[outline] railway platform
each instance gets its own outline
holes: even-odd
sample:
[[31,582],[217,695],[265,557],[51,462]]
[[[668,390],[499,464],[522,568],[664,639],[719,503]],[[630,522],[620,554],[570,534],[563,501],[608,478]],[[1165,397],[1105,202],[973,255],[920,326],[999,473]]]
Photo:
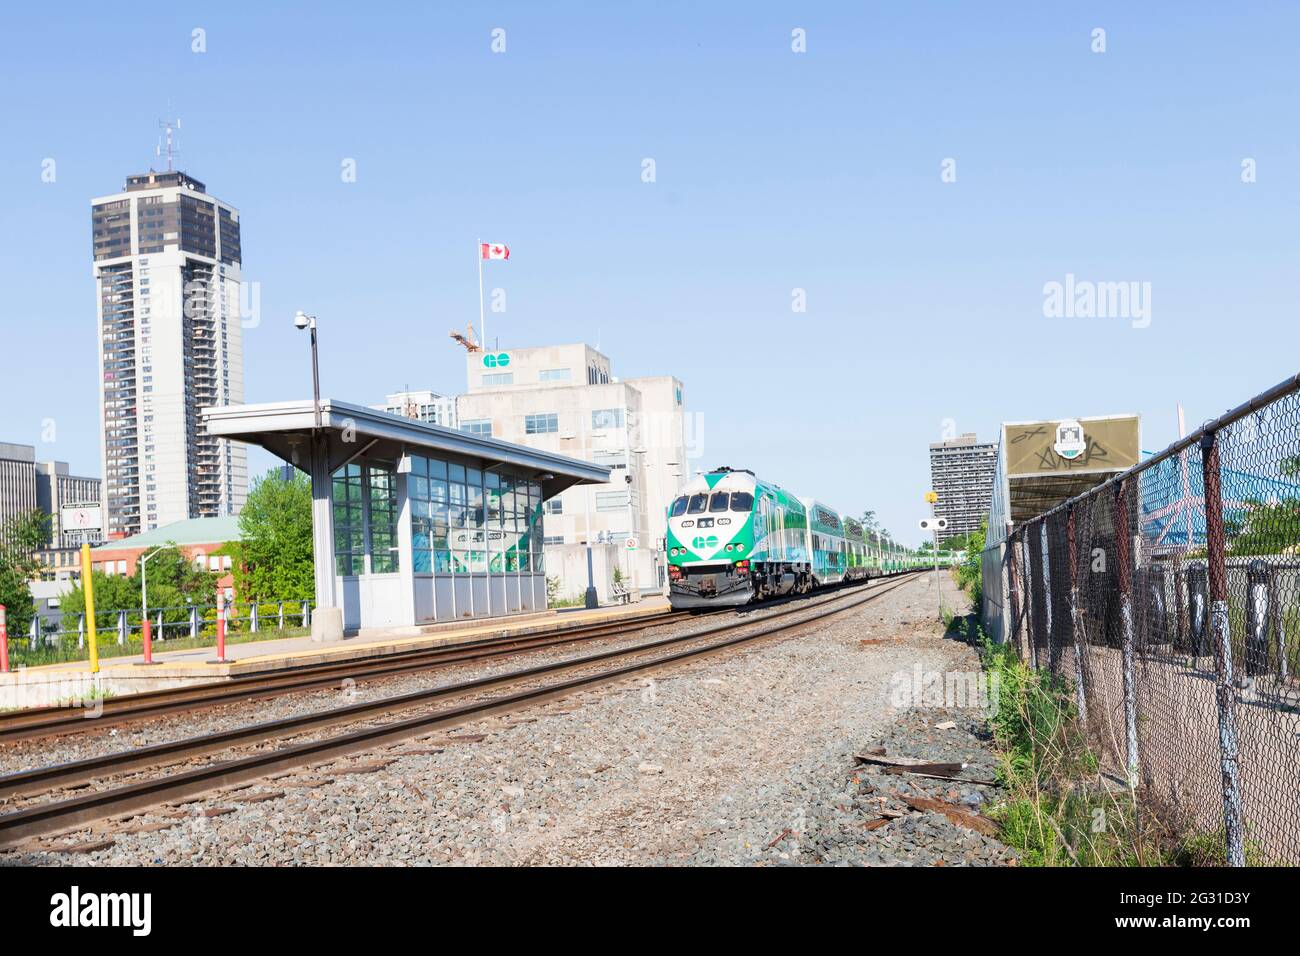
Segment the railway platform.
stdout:
[[154,643],[153,663],[145,664],[141,655],[100,658],[100,673],[92,674],[87,660],[22,668],[0,675],[0,711],[82,703],[88,707],[104,696],[117,697],[167,688],[225,681],[233,678],[318,664],[377,659],[404,652],[451,646],[491,638],[532,636],[579,626],[640,620],[671,612],[667,599],[655,595],[629,605],[591,609],[556,609],[511,617],[394,628],[391,632],[375,631],[329,643],[314,642],[307,636],[226,644],[224,662],[217,662],[215,645],[168,652],[165,643]]

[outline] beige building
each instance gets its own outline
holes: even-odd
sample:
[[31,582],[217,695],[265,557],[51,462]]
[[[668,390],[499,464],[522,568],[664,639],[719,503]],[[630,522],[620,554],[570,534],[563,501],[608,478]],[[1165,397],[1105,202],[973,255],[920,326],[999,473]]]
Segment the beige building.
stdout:
[[609,358],[584,343],[497,351],[474,351],[467,356],[468,392],[458,398],[457,414],[461,430],[590,461],[613,469],[608,483],[572,487],[545,503],[544,539],[548,576],[560,578],[560,597],[581,596],[587,586],[585,547],[615,545],[617,558],[596,560],[595,583],[602,599],[608,599],[615,568],[633,593],[661,589],[667,572],[663,552],[667,504],[689,475],[683,385],[671,375],[620,380],[613,375]]

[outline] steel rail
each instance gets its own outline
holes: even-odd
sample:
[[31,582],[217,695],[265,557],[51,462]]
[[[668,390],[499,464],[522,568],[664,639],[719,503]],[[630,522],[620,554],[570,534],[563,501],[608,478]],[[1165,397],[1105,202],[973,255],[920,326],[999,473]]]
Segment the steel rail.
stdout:
[[98,715],[79,705],[16,712],[0,717],[0,743],[82,732],[175,713],[201,710],[246,700],[331,686],[343,677],[365,678],[392,676],[492,657],[657,627],[680,619],[690,614],[667,612],[629,621],[586,624],[535,634],[501,636],[394,653],[383,657],[308,664],[187,687],[166,688],[120,698],[105,699]]
[[[617,648],[595,654],[487,676],[341,707],[239,727],[231,730],[100,755],[75,761],[34,768],[0,776],[0,799],[87,783],[101,777],[216,753],[236,745],[256,743],[356,719],[375,712],[379,713],[420,705],[446,697],[529,678],[586,663],[596,662],[636,649],[651,649],[745,626],[758,622],[735,619],[700,630],[641,644],[629,649]],[[770,621],[811,609],[807,605],[794,604],[762,617],[760,621]],[[823,608],[829,600],[810,606]]]
[[[0,743],[97,731],[106,727],[180,713],[188,713],[260,698],[329,687],[342,678],[369,679],[397,676],[494,657],[546,649],[568,643],[632,633],[702,614],[698,611],[667,611],[630,620],[596,622],[531,634],[498,636],[394,653],[381,657],[300,665],[193,686],[166,688],[119,698],[103,699],[97,712],[80,705],[36,709],[0,715]],[[701,612],[705,614],[720,613],[720,609]],[[782,598],[780,603],[791,603],[791,598]]]
[[[0,847],[19,840],[253,780],[281,771],[324,761],[435,730],[568,695],[575,690],[711,654],[778,633],[792,633],[827,617],[852,610],[906,585],[910,573],[893,586],[873,590],[847,603],[825,602],[797,621],[767,624],[756,631],[538,687],[317,740],[298,743],[140,782],[13,811],[0,817]],[[747,621],[726,623],[686,634],[461,683],[264,724],[232,731],[231,735],[256,731],[262,735],[301,732],[306,726],[323,726],[402,710],[434,700],[627,657],[696,640],[755,623]],[[133,766],[156,765],[160,748],[195,746],[210,738],[195,738],[117,755],[116,773]],[[69,773],[106,758],[92,759],[0,778],[0,785],[12,794],[18,777],[34,781],[43,771],[47,787],[60,771]],[[198,755],[199,751],[182,753],[172,749],[166,759]],[[222,734],[221,750],[230,744]]]

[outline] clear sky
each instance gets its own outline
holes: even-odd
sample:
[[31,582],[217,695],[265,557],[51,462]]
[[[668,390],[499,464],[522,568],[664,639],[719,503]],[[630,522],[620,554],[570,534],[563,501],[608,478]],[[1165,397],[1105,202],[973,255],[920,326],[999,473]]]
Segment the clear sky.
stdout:
[[[1175,402],[1185,405],[1189,425],[1219,413],[1297,370],[1298,10],[1294,3],[522,3],[316,4],[294,13],[265,4],[21,6],[6,10],[0,51],[0,436],[98,475],[96,332],[88,204],[154,164],[159,120],[170,107],[182,118],[180,165],[242,211],[244,278],[261,284],[260,325],[245,331],[247,402],[309,396],[307,340],[290,322],[299,307],[320,315],[323,391],[345,400],[373,402],[404,386],[464,391],[464,354],[446,335],[478,315],[474,238],[509,243],[511,261],[491,264],[487,284],[507,289],[507,311],[488,320],[502,347],[586,340],[611,355],[617,375],[675,374],[685,382],[688,408],[703,417],[702,466],[734,464],[855,513],[874,507],[897,535],[915,542],[929,475],[927,449],[948,420],[989,440],[1001,421],[1139,411],[1148,450],[1176,438]],[[1149,320],[1044,316],[1045,283],[1081,280],[1150,283]],[[791,50],[794,29],[806,30],[806,53]],[[505,29],[505,52],[491,50],[493,28]],[[205,30],[206,52],[192,52],[194,28]],[[804,289],[806,312],[792,311],[794,289]],[[344,160],[356,160],[356,182],[341,177]],[[55,182],[42,182],[44,160],[55,160]],[[655,160],[655,182],[643,182],[644,159]],[[1241,181],[1247,158],[1257,181]]]

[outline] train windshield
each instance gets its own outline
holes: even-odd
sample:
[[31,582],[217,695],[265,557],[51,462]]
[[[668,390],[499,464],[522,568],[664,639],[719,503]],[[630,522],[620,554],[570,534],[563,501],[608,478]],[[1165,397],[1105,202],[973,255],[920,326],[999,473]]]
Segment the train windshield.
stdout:
[[753,506],[753,497],[750,493],[744,492],[732,492],[730,506],[732,512],[748,512],[752,510]]
[[671,517],[678,517],[686,512],[688,500],[685,496],[681,496],[674,501],[671,510]]
[[708,495],[701,493],[690,496],[688,508],[688,513],[695,514],[704,512],[707,505]]
[[725,492],[719,492],[713,494],[710,501],[709,508],[710,513],[724,512],[728,510],[729,498],[729,493]]

